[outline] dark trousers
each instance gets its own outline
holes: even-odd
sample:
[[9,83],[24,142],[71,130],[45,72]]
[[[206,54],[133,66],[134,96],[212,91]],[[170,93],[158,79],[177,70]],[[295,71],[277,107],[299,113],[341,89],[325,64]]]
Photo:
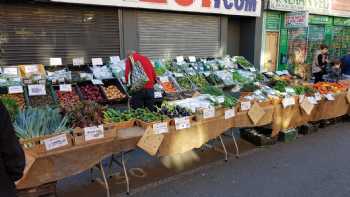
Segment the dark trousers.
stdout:
[[316,83],[324,81],[323,77],[324,73],[325,72],[321,71],[317,73],[313,73],[313,74],[315,78],[314,83]]
[[147,108],[152,111],[155,111],[154,100],[154,89],[145,89],[141,90],[132,94],[131,97],[130,104],[133,109],[142,108]]

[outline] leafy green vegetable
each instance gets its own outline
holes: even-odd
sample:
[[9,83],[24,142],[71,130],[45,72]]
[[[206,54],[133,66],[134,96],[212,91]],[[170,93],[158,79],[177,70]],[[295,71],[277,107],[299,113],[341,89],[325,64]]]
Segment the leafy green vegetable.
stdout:
[[279,91],[282,92],[286,92],[286,89],[284,89],[288,86],[287,82],[279,80],[279,82],[278,80],[274,86],[274,89]]
[[177,80],[177,81],[181,88],[185,90],[192,90],[192,85],[188,78],[184,77],[180,77],[175,79]]
[[224,108],[230,108],[235,107],[238,101],[237,99],[231,96],[225,96],[225,99],[223,105]]
[[242,83],[244,83],[249,80],[247,79],[241,75],[236,71],[235,70],[232,74],[232,79],[237,82]]
[[161,76],[164,75],[164,74],[167,70],[165,67],[161,66],[157,67],[155,69],[157,76]]
[[134,119],[134,115],[135,116],[132,110],[128,110],[123,112],[118,110],[116,110],[112,108],[108,108],[107,110],[103,112],[104,116],[104,122],[107,123],[115,122],[115,123],[119,122],[128,121]]
[[16,100],[9,98],[4,97],[0,99],[0,100],[4,105],[8,111],[10,115],[12,121],[14,121],[16,116],[17,115],[19,111],[19,107],[16,101]]
[[152,112],[147,108],[140,108],[133,111],[133,112],[136,119],[141,120],[148,123],[152,122],[161,121],[167,120],[169,118],[165,115],[163,115],[156,112]]
[[259,88],[258,86],[251,82],[252,83],[248,83],[244,84],[242,88],[241,87],[241,92],[253,92]]
[[254,67],[254,65],[248,61],[245,57],[241,56],[236,56],[234,57],[235,63],[236,63],[243,67],[247,68],[252,67]]
[[19,112],[13,124],[16,132],[17,136],[22,139],[29,139],[42,136],[49,135],[56,133],[66,132],[69,131],[68,124],[68,117],[62,117],[58,108],[52,108],[48,107],[40,108],[33,108],[29,107],[22,112]]
[[220,96],[224,95],[224,92],[220,89],[214,86],[206,86],[202,88],[201,91],[203,94],[207,94],[215,96]]
[[205,86],[209,85],[204,76],[199,74],[197,74],[195,75],[189,76],[189,79],[200,89],[204,87]]
[[72,110],[69,114],[70,122],[73,128],[78,127],[83,128],[91,126],[95,126],[103,124],[103,113],[106,109],[104,107],[95,102],[89,101],[84,101],[74,106]]

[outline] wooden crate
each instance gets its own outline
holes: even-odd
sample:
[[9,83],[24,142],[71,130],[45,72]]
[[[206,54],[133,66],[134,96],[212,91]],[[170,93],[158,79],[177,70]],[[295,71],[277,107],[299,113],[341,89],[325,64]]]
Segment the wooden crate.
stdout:
[[56,197],[56,182],[52,183],[50,183],[34,188],[21,190],[17,190],[17,196],[20,197]]
[[73,133],[73,137],[74,145],[78,145],[89,144],[97,143],[104,140],[114,138],[116,138],[117,134],[117,128],[112,124],[113,125],[107,124],[109,125],[103,125],[104,129],[104,137],[100,139],[93,140],[87,141],[85,140],[84,129],[79,127],[74,129]]
[[[72,135],[68,133],[64,134],[60,133],[62,134],[56,134],[45,136],[34,138],[26,140],[21,140],[20,142],[23,148],[34,152],[40,154],[47,152],[51,152],[59,150],[62,150],[73,146],[73,137]],[[68,143],[67,145],[56,148],[51,150],[47,150],[44,143],[45,140],[59,136],[61,135],[66,135],[66,136]]]
[[106,127],[114,127],[116,129],[125,129],[133,127],[135,124],[135,120],[131,120],[122,122],[114,123],[109,123],[103,125]]

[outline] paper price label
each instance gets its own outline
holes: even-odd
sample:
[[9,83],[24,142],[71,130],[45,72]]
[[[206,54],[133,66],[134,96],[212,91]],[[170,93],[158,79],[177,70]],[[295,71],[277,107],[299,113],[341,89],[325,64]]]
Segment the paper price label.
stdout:
[[316,101],[321,101],[322,99],[321,94],[317,93],[316,92],[315,97]]
[[103,82],[100,80],[95,79],[91,80],[94,85],[103,85]]
[[50,58],[50,66],[61,66],[62,64],[62,58]]
[[72,85],[70,84],[63,84],[59,85],[59,88],[61,92],[71,92],[72,90]]
[[45,85],[41,84],[36,84],[34,85],[28,85],[28,90],[29,96],[41,96],[46,95],[46,90]]
[[8,93],[11,94],[17,94],[25,92],[23,90],[23,86],[11,86],[9,87],[8,88]]
[[283,109],[284,108],[288,108],[287,107],[295,105],[295,99],[293,97],[289,97],[282,100]]
[[165,83],[169,82],[169,78],[166,76],[160,76],[159,78],[160,82]]
[[253,67],[249,67],[249,70],[252,72],[256,72],[256,69]]
[[7,75],[13,75],[18,76],[18,68],[16,67],[7,67],[3,68],[3,73]]
[[154,98],[162,98],[162,92],[155,92],[154,94]]
[[78,58],[74,58],[73,61],[73,66],[80,66],[85,64],[85,62],[84,57],[76,57]]
[[196,62],[196,57],[194,56],[189,56],[189,61],[192,63]]
[[37,65],[26,65],[25,68],[25,72],[28,73],[38,73],[39,71],[39,69]]
[[168,123],[166,122],[162,123],[159,123],[153,124],[153,129],[155,133],[155,134],[159,134],[168,133]]
[[103,65],[103,61],[102,58],[92,58],[92,65],[95,66],[99,66]]
[[181,73],[174,73],[174,76],[177,77],[183,77],[185,76]]
[[103,125],[101,125],[97,127],[96,126],[83,128],[85,129],[84,130],[85,141],[89,141],[93,140],[100,139],[104,138],[104,130]]
[[332,101],[336,100],[335,99],[333,94],[326,94],[325,96],[327,100]]
[[110,62],[113,64],[118,64],[116,63],[120,62],[120,57],[118,56],[111,56],[110,58]]
[[317,103],[317,101],[315,97],[307,97],[309,103],[316,105]]
[[247,111],[251,109],[251,102],[241,102],[241,111]]
[[177,63],[181,63],[184,62],[184,57],[182,56],[178,56],[176,57]]
[[225,102],[225,97],[223,96],[219,96],[218,99],[218,103],[221,104]]
[[68,145],[68,140],[66,134],[64,134],[50,138],[47,139],[43,141],[44,144],[47,151],[53,150],[64,146]]
[[225,110],[225,120],[235,117],[235,110],[233,109],[228,109],[230,110]]
[[175,126],[176,130],[180,130],[190,128],[191,126],[189,117],[185,117],[181,118],[175,118]]
[[212,118],[215,117],[215,108],[213,107],[209,107],[208,109],[204,109],[203,112],[203,118],[206,119]]

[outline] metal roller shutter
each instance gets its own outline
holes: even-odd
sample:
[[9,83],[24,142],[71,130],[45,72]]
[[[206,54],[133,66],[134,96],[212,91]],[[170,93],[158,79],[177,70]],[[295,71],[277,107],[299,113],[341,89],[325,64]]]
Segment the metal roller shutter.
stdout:
[[152,58],[171,57],[181,55],[203,57],[212,56],[216,56],[219,54],[220,46],[220,17],[211,15],[200,15],[177,13],[154,12],[146,11],[139,11],[137,14],[138,44],[140,52]]
[[0,3],[0,38],[4,44],[0,44],[0,63],[7,65],[26,64],[39,64],[37,63],[49,64],[49,57],[63,57],[63,64],[72,64],[72,58],[84,56],[86,62],[90,62],[90,58],[95,57],[105,57],[119,55],[120,51],[119,30],[117,9],[113,8],[72,5],[55,4],[31,3]]

